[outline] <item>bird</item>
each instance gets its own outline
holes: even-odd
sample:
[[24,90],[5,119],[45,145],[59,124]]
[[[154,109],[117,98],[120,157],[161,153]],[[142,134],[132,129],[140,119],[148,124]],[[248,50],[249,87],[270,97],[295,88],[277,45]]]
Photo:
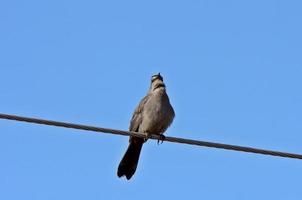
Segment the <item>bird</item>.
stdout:
[[168,96],[166,92],[166,86],[160,73],[152,76],[149,90],[146,96],[141,100],[139,104],[134,111],[130,123],[129,131],[142,133],[147,136],[144,138],[130,136],[129,140],[129,144],[127,149],[118,167],[117,174],[118,177],[122,177],[125,176],[127,180],[131,179],[135,172],[136,171],[140,155],[143,144],[147,141],[150,135],[159,135],[160,140],[163,142],[164,138],[163,134],[172,123],[175,116],[175,113]]

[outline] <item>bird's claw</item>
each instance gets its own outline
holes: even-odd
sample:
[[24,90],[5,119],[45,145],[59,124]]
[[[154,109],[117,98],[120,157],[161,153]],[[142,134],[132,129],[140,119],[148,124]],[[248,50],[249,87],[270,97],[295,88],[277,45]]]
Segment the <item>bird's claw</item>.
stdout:
[[160,144],[162,144],[166,137],[164,135],[160,134],[158,139],[157,142],[158,146]]
[[144,139],[143,137],[144,142],[146,142],[150,137],[151,136],[147,133],[146,132]]

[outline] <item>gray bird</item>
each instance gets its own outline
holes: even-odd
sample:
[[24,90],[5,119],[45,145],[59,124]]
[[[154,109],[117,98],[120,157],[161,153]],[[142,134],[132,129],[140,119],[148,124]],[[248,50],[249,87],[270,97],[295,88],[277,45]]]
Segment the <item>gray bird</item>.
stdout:
[[135,110],[131,119],[129,131],[144,133],[146,134],[146,139],[142,138],[136,137],[131,136],[129,140],[129,144],[128,148],[121,161],[118,167],[117,173],[118,177],[126,176],[128,180],[132,177],[136,170],[140,154],[143,144],[147,139],[150,134],[156,134],[161,136],[163,141],[164,137],[163,134],[173,121],[175,114],[173,109],[170,103],[169,98],[167,94],[165,85],[163,81],[163,77],[159,74],[152,76],[151,81],[151,85],[148,93],[140,102],[138,106]]

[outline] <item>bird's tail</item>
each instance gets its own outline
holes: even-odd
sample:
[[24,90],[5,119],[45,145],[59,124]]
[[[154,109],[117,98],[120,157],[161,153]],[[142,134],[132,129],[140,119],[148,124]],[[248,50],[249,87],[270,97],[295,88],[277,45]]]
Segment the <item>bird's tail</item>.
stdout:
[[118,167],[118,169],[117,173],[118,177],[121,177],[125,175],[128,180],[132,177],[136,170],[140,154],[144,141],[142,138],[135,137],[131,137],[129,145],[126,152],[123,157]]

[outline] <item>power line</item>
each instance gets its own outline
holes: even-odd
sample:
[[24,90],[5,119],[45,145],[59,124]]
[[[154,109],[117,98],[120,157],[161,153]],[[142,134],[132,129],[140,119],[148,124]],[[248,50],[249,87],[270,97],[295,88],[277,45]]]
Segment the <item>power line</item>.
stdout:
[[[0,119],[4,119],[32,123],[68,128],[97,132],[108,133],[118,135],[130,136],[134,136],[142,138],[145,138],[145,134],[140,133],[136,132],[132,132],[119,130],[92,126],[78,124],[55,121],[42,119],[25,117],[13,115],[4,114],[0,114]],[[193,145],[222,149],[237,151],[268,155],[280,157],[285,157],[289,158],[302,159],[302,154],[297,154],[284,152],[267,150],[263,149],[233,145],[218,143],[202,141],[174,137],[170,137],[166,136],[163,141]],[[157,140],[161,138],[157,135],[152,135],[148,138]]]

